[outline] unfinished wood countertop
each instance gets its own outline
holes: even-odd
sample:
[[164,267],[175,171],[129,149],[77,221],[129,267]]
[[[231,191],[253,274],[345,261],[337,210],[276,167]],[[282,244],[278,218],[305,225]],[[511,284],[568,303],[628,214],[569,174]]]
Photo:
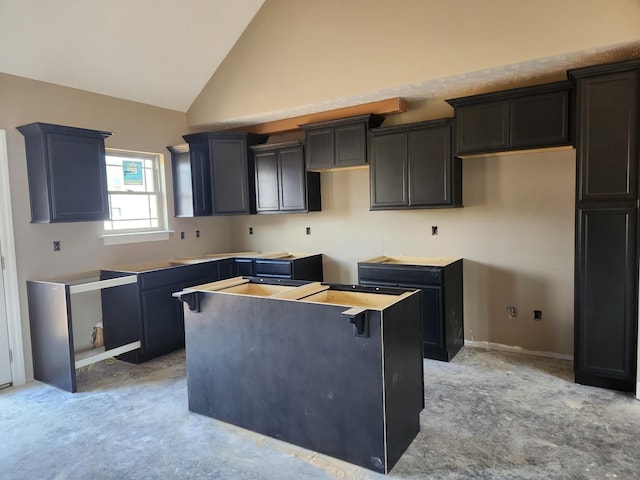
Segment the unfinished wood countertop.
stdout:
[[358,262],[360,263],[402,265],[435,266],[433,267],[444,267],[461,259],[457,257],[416,257],[399,255],[397,256],[381,256]]

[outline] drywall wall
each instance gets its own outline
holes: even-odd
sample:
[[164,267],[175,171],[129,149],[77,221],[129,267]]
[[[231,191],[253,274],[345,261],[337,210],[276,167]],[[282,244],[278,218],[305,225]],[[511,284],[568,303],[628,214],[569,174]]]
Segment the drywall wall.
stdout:
[[[466,339],[520,347],[533,352],[550,352],[571,355],[573,348],[574,184],[575,180],[575,150],[565,150],[467,159],[463,161],[463,208],[407,211],[369,211],[369,186],[368,169],[321,173],[323,211],[306,214],[237,217],[232,220],[234,246],[246,250],[320,252],[324,253],[325,281],[342,283],[357,283],[357,261],[381,255],[464,257],[464,306]],[[519,318],[508,319],[506,306],[518,307]],[[533,321],[533,309],[543,311],[543,321]],[[438,236],[432,236],[431,228],[438,225]],[[311,227],[311,234],[306,236],[305,227]],[[248,234],[249,226],[253,227],[253,235]]]
[[[48,278],[59,275],[96,270],[106,266],[219,251],[228,251],[230,247],[229,219],[218,217],[191,219],[173,219],[170,159],[166,146],[183,142],[181,135],[187,133],[186,116],[182,113],[13,76],[0,74],[0,129],[6,129],[11,189],[11,197],[16,251],[27,378],[32,376],[25,280]],[[150,242],[124,245],[104,246],[101,238],[102,222],[47,224],[31,224],[24,139],[15,127],[37,121],[114,132],[106,141],[106,147],[164,154],[165,175],[168,188],[167,196],[170,229],[177,231],[168,241]],[[61,242],[62,251],[53,253],[52,243],[55,239]],[[179,240],[179,231],[185,231],[186,240]],[[195,239],[195,229],[200,229],[201,238]]]
[[476,89],[473,93],[495,89],[495,84],[507,78],[538,83],[560,79],[574,52],[585,52],[596,57],[599,48],[640,41],[640,3],[636,0],[540,0],[527,2],[508,0],[348,0],[301,1],[297,0],[267,0],[231,51],[188,111],[188,123],[193,126],[223,124],[234,121],[251,123],[251,115],[277,114],[284,109],[309,113],[305,108],[323,102],[326,111],[346,97],[353,103],[365,102],[373,92],[384,91],[391,97],[398,96],[397,90],[404,86],[435,82],[428,88],[449,91],[450,96],[461,96],[453,90],[456,84]]

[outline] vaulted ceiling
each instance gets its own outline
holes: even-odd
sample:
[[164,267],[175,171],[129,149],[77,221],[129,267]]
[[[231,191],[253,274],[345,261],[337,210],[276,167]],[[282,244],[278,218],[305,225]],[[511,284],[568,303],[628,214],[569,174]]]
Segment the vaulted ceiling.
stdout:
[[[214,74],[266,0],[110,0],[104,3],[93,0],[0,0],[0,72],[84,90],[179,111],[186,112]],[[602,63],[640,54],[640,41],[631,44],[589,49],[508,65],[374,91],[354,97],[349,97],[262,113],[247,118],[229,119],[229,125],[222,124],[217,126],[229,128],[242,124],[257,123],[397,96],[413,100],[430,97],[442,97],[492,88],[501,81],[514,86],[532,79],[552,80],[567,68],[587,64]]]
[[181,111],[186,111],[223,60],[264,2],[264,0],[183,0],[179,1],[137,0],[112,0],[99,2],[95,0],[0,0],[0,72]]

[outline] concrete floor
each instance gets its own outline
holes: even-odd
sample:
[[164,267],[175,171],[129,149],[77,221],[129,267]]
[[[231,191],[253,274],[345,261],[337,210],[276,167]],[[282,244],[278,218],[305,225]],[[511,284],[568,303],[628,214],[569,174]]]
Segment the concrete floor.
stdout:
[[[66,479],[340,479],[350,480],[383,479],[384,475],[188,412],[184,352],[180,351],[140,365],[99,363],[79,373],[79,393],[71,394],[37,382],[0,391],[0,479]],[[640,402],[627,394],[573,384],[570,362],[474,349],[465,347],[451,363],[424,360],[426,409],[421,413],[421,432],[386,478],[413,479],[640,479]]]

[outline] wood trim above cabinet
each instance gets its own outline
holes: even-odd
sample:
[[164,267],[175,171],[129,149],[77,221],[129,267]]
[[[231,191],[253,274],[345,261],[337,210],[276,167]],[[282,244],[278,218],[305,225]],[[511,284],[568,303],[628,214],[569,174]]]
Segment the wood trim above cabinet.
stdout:
[[322,122],[363,115],[367,114],[388,115],[406,112],[408,109],[408,104],[406,100],[400,97],[392,98],[345,107],[278,120],[253,125],[233,130],[240,132],[249,132],[261,134],[272,134],[289,132],[299,130],[300,125]]

